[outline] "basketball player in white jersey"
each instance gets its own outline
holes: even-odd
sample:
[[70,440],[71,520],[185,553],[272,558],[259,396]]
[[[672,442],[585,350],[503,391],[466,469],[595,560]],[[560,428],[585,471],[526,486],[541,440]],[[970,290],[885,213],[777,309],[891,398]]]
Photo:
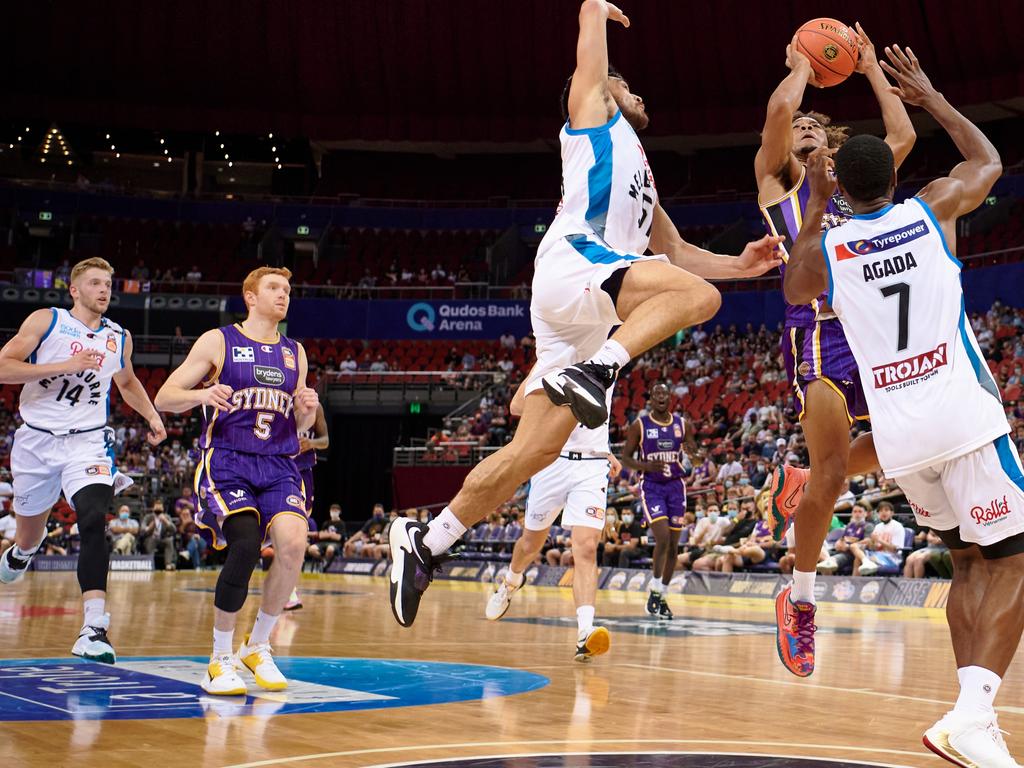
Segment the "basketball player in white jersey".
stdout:
[[562,97],[567,119],[561,131],[563,199],[537,253],[531,308],[538,362],[527,384],[523,414],[512,442],[473,468],[456,498],[428,526],[403,517],[390,527],[389,539],[394,558],[390,598],[396,621],[410,627],[441,555],[459,539],[467,527],[510,497],[518,486],[556,460],[577,423],[596,429],[608,418],[606,394],[622,365],[679,330],[709,320],[720,306],[720,293],[704,279],[758,276],[779,263],[774,250],[781,238],[768,236],[748,245],[740,257],[715,255],[685,242],[658,203],[653,176],[636,133],[649,123],[642,98],[632,94],[622,77],[609,68],[605,25],[609,20],[630,26],[622,11],[604,0],[585,0],[580,7],[576,69]]
[[[513,595],[524,583],[524,572],[541,551],[553,523],[561,511],[561,527],[570,528],[573,559],[573,590],[578,626],[575,660],[583,663],[608,651],[611,637],[606,628],[594,625],[598,573],[597,550],[605,524],[608,480],[619,475],[622,466],[610,452],[607,420],[601,427],[592,430],[580,425],[574,429],[556,460],[531,478],[525,513],[524,533],[516,543],[508,571],[487,603],[485,617],[493,621],[502,618],[507,611]],[[521,415],[525,397],[525,381],[517,391],[509,406],[513,416]],[[610,387],[606,396],[610,404],[614,387]]]
[[783,285],[789,301],[806,301],[825,289],[854,353],[872,417],[875,449],[882,469],[901,486],[920,524],[936,531],[951,550],[955,571],[946,611],[961,685],[956,706],[925,733],[925,746],[961,767],[1010,768],[1018,765],[1009,754],[997,725],[993,702],[1024,630],[1024,471],[1012,441],[1000,396],[966,317],[960,263],[954,254],[957,218],[980,206],[1003,170],[998,153],[982,132],[949,104],[932,86],[911,50],[885,49],[891,63],[884,68],[898,83],[894,90],[905,102],[923,107],[947,132],[965,159],[948,176],[931,182],[914,197],[894,206],[895,173],[892,152],[879,138],[865,135],[850,139],[835,155],[834,165],[825,152],[816,152],[808,166],[812,189],[807,215],[820,215],[836,184],[855,212],[851,220],[824,233],[800,232]]
[[0,384],[23,384],[18,411],[24,424],[16,431],[11,457],[17,527],[16,543],[0,557],[0,583],[11,583],[22,577],[45,538],[47,517],[62,492],[75,510],[81,542],[77,571],[84,604],[84,623],[71,653],[90,660],[113,664],[117,658],[107,634],[111,619],[105,608],[106,586],[109,558],[106,541],[106,515],[114,496],[113,435],[108,426],[110,381],[114,380],[124,401],[149,423],[148,441],[154,446],[167,437],[164,426],[131,365],[132,339],[127,331],[103,316],[110,303],[113,268],[102,258],[90,258],[75,265],[70,274],[71,310],[56,308],[36,310],[26,319],[15,336],[0,351]]

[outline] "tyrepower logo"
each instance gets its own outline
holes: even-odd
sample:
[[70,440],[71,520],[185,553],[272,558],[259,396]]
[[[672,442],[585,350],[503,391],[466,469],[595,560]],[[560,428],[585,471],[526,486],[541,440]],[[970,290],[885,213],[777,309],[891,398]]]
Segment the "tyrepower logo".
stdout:
[[1005,494],[1001,501],[998,499],[992,499],[987,507],[973,506],[970,512],[972,517],[977,524],[987,527],[1010,515],[1011,511],[1008,506],[1007,498]]
[[929,376],[948,363],[946,351],[947,346],[944,342],[935,349],[904,360],[872,368],[874,383],[876,389],[902,388]]
[[840,261],[883,251],[914,240],[928,234],[930,230],[924,220],[920,220],[912,224],[896,230],[888,232],[873,238],[847,242],[836,246],[836,258]]

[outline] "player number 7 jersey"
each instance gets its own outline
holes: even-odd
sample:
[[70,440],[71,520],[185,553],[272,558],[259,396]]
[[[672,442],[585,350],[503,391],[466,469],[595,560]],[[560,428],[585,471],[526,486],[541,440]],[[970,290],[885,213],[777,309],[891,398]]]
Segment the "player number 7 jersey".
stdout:
[[926,203],[916,198],[853,219],[824,233],[821,243],[828,267],[830,304],[840,319],[858,365],[869,408],[878,458],[886,474],[894,478],[970,452],[1009,432],[1000,397],[966,316],[960,274],[962,265],[950,252],[937,221]]

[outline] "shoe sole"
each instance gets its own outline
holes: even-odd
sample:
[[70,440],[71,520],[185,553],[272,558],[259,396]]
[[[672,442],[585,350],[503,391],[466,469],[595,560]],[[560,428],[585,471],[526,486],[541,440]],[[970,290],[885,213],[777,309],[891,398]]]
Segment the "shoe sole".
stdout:
[[607,653],[610,648],[610,634],[607,629],[603,627],[599,627],[588,637],[585,646],[585,652],[581,653],[577,652],[574,658],[575,661],[585,663],[594,657]]
[[112,665],[116,664],[116,654],[108,653],[94,655],[90,655],[72,652],[73,655],[88,661]]
[[564,389],[559,390],[544,377],[542,384],[551,402],[557,406],[568,406],[579,422],[589,429],[595,429],[601,427],[608,419],[607,407],[596,406],[591,402],[580,395],[578,385],[566,378]]
[[407,623],[404,619],[404,612],[401,605],[402,591],[404,572],[407,558],[414,555],[400,545],[399,538],[411,546],[407,532],[408,521],[400,518],[391,525],[389,532],[389,546],[392,553],[401,553],[401,557],[393,557],[393,562],[390,574],[390,599],[393,616],[400,626],[407,628],[411,626],[415,617]]
[[510,595],[509,599],[506,603],[504,608],[500,614],[494,617],[487,616],[485,611],[485,618],[490,621],[497,621],[501,619],[507,612],[510,607],[511,603],[511,595],[515,593],[513,591]]
[[[944,747],[931,740],[926,732],[922,739],[923,745],[932,752],[948,762],[963,768],[979,768],[974,762],[964,762],[965,758],[950,747]],[[962,760],[957,758],[964,758]]]
[[303,605],[301,604],[297,604],[299,605],[290,606],[286,606],[282,609],[285,611],[293,611],[302,609]]
[[806,678],[813,674],[813,669],[808,674],[802,674],[789,665],[786,661],[784,651],[782,627],[784,623],[784,609],[781,617],[779,603],[789,598],[789,590],[786,590],[780,594],[776,600],[775,614],[776,622],[776,648],[781,664],[792,674],[800,678]]
[[213,691],[206,687],[206,681],[205,680],[200,685],[201,689],[207,694],[215,696],[243,696],[247,694],[247,690],[244,685],[240,688],[234,689],[227,691]]

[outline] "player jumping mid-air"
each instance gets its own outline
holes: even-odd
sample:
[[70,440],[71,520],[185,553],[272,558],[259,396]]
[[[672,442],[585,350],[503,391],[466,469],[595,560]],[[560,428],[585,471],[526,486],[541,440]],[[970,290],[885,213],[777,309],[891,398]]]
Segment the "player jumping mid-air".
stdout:
[[910,48],[892,47],[885,68],[898,85],[892,90],[908,103],[923,107],[949,135],[964,159],[948,176],[931,182],[914,197],[894,205],[895,165],[890,146],[873,136],[855,136],[835,154],[834,165],[824,149],[815,151],[807,165],[812,187],[807,216],[821,216],[837,185],[854,212],[849,221],[821,235],[810,230],[800,233],[784,280],[788,300],[804,302],[826,290],[855,356],[873,420],[874,444],[882,469],[903,489],[920,525],[935,530],[949,548],[955,569],[946,609],[961,691],[954,707],[923,735],[926,747],[963,768],[1017,768],[998,727],[993,702],[1024,630],[1024,471],[1012,440],[999,392],[966,316],[960,263],[954,254],[957,218],[981,206],[1002,171],[999,155],[986,136],[935,91]]

